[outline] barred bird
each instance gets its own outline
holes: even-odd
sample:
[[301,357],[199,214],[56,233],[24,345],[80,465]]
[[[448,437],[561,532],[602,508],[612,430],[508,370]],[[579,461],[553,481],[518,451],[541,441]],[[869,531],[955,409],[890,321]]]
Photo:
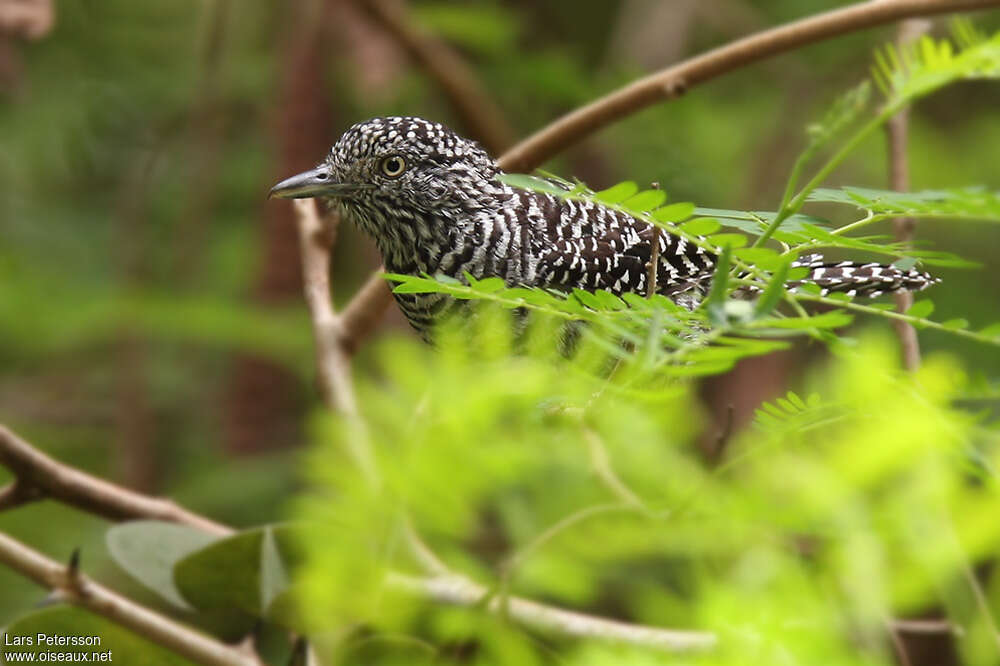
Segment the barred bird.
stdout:
[[[604,289],[619,295],[628,292],[646,294],[652,239],[659,237],[656,290],[688,307],[696,306],[710,282],[716,258],[712,253],[668,232],[658,233],[652,224],[591,200],[575,200],[513,187],[497,179],[503,173],[496,162],[477,143],[461,137],[443,125],[415,117],[379,117],[354,125],[342,135],[320,166],[277,183],[269,194],[283,198],[319,197],[339,206],[343,215],[373,237],[389,271],[402,274],[441,274],[462,280],[466,272],[479,279],[498,275],[509,285],[540,287],[564,291]],[[824,293],[833,292],[872,296],[900,290],[920,290],[937,281],[925,273],[872,263],[827,263],[817,254],[793,263],[811,270],[804,280],[818,284]],[[434,293],[393,295],[412,326],[424,336],[451,299]]]

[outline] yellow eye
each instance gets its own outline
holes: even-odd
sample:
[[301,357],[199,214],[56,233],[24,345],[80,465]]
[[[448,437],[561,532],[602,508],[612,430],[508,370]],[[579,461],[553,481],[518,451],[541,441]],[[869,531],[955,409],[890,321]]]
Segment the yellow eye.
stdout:
[[400,155],[393,155],[385,158],[381,163],[381,169],[384,175],[391,177],[397,177],[405,171],[406,165],[405,160]]

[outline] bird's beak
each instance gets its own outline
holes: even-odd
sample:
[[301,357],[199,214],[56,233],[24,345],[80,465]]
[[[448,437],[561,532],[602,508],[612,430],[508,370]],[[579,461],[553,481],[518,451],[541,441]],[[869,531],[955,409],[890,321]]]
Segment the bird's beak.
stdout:
[[304,172],[283,180],[271,188],[268,197],[289,198],[331,197],[342,196],[349,194],[358,188],[352,184],[335,182],[330,171],[325,165],[309,171]]

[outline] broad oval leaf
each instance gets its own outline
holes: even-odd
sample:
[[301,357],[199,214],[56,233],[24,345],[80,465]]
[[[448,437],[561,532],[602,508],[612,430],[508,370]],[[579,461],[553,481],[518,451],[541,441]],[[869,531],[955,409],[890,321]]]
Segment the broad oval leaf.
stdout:
[[501,182],[516,188],[553,194],[558,195],[565,195],[568,191],[549,180],[526,174],[503,174],[497,177]]
[[187,526],[160,521],[149,520],[128,522],[113,526],[107,531],[105,538],[109,552],[116,563],[140,583],[180,609],[191,610],[191,606],[184,600],[174,583],[173,568],[176,563],[192,552],[199,550],[218,540],[219,536],[206,533]]
[[668,222],[672,223],[684,221],[693,214],[696,208],[694,204],[690,202],[678,202],[657,209],[651,213],[654,220],[661,222]]
[[712,243],[721,248],[726,247],[733,249],[741,248],[745,246],[748,240],[746,236],[741,234],[727,233],[722,233],[709,236],[707,240]]
[[985,327],[979,331],[979,334],[988,337],[1000,337],[1000,322],[996,322]]
[[[787,280],[801,280],[809,275],[810,271],[807,267],[801,266],[797,266],[790,269],[787,276]],[[813,295],[818,295],[821,289],[816,285],[811,286],[817,287]],[[803,287],[808,285],[799,285],[799,290]],[[813,293],[807,290],[808,293]]]
[[787,257],[783,257],[777,252],[769,248],[741,248],[734,251],[733,255],[739,259],[746,262],[768,271],[775,271],[784,265],[787,269],[788,263]]
[[704,217],[691,220],[680,225],[682,230],[692,235],[699,236],[706,236],[719,230],[721,226],[717,219]]
[[925,318],[933,313],[935,307],[933,301],[929,299],[923,299],[914,303],[906,312],[907,315],[919,318]]
[[297,623],[294,617],[273,617],[272,604],[289,589],[289,569],[301,560],[298,544],[293,528],[286,526],[267,526],[243,532],[219,541],[189,555],[177,563],[174,570],[176,584],[184,598],[195,607],[204,610],[229,611],[243,611],[259,618],[269,619],[288,626]]
[[640,192],[624,201],[622,205],[629,210],[638,213],[643,213],[658,207],[666,200],[667,196],[664,191],[656,189],[651,189]]
[[609,188],[595,193],[594,198],[601,202],[609,204],[616,204],[621,202],[636,194],[639,189],[637,184],[632,181],[625,181]]

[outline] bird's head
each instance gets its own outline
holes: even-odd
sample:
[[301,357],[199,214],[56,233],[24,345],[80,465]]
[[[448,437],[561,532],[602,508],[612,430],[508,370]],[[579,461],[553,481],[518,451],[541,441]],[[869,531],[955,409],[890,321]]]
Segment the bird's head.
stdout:
[[416,222],[427,217],[469,207],[499,171],[495,161],[475,142],[461,137],[445,126],[415,117],[379,117],[357,124],[346,131],[333,147],[324,161],[315,168],[282,181],[273,187],[269,195],[284,198],[316,197],[335,200],[351,218],[376,237],[400,235],[399,225]]

